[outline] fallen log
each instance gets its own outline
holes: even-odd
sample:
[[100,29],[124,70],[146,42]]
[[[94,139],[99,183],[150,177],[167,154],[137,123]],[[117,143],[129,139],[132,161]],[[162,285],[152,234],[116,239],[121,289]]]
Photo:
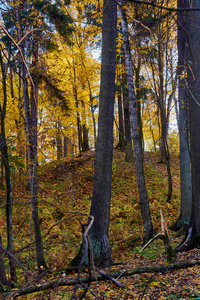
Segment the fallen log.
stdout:
[[[122,273],[121,271],[117,271],[110,273],[110,277],[116,278],[120,276],[125,277],[137,274],[148,273],[165,273],[174,270],[178,270],[180,269],[192,267],[196,265],[200,265],[200,260],[195,260],[197,261],[185,262],[181,262],[172,264],[156,266],[147,266],[137,267],[126,271]],[[56,288],[60,286],[68,286],[75,285],[76,281],[76,278],[70,278],[64,277],[52,281],[29,287],[22,288],[18,290],[16,290],[10,293],[11,294],[4,295],[3,299],[9,298],[14,296],[16,298],[15,299],[19,296],[28,294],[43,291],[52,288]],[[97,275],[90,278],[91,282],[108,280],[110,279],[106,277],[101,275]],[[89,276],[85,277],[80,278],[81,282],[86,283],[89,281]]]

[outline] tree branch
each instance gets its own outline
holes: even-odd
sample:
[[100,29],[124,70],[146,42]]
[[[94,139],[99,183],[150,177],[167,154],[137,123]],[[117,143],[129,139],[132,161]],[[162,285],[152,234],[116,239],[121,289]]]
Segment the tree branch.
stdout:
[[[121,275],[121,271],[112,272],[110,275],[111,277],[116,278],[120,275],[123,277],[131,276],[135,274],[150,273],[164,273],[169,272],[173,270],[177,270],[192,267],[196,265],[200,265],[200,260],[195,260],[197,261],[187,262],[189,261],[159,266],[146,266],[138,267],[128,270]],[[15,298],[22,295],[30,294],[36,292],[43,291],[52,288],[60,286],[70,286],[75,284],[76,282],[76,278],[70,278],[64,277],[66,278],[60,278],[56,280],[49,282],[42,283],[42,284],[24,288],[22,288],[13,292],[12,292],[12,296],[15,292]],[[97,276],[92,276],[91,281],[91,282],[108,280],[110,279],[102,275],[95,275]],[[86,283],[90,280],[88,275],[87,277],[84,277],[80,278],[81,282]],[[5,297],[1,299],[6,299],[7,297]],[[11,294],[11,292],[8,296],[9,297]]]
[[200,8],[196,7],[192,8],[178,8],[168,7],[157,4],[156,4],[154,0],[149,2],[148,1],[138,0],[128,0],[129,2],[133,2],[141,4],[143,4],[151,6],[162,9],[174,12],[178,12],[183,11],[187,12],[188,10],[188,12],[195,11],[200,11]]

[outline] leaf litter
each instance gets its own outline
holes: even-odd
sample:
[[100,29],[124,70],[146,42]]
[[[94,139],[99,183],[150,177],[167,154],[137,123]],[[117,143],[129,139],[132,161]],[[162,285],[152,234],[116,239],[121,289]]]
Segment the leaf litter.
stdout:
[[[104,270],[108,274],[115,271],[120,271],[121,275],[119,279],[126,287],[122,289],[112,284],[108,281],[92,282],[84,299],[134,299],[200,299],[200,266],[198,265],[186,269],[174,270],[166,273],[140,274],[125,277],[125,271],[136,267],[167,265],[165,251],[161,240],[157,240],[141,253],[143,232],[135,168],[134,164],[128,163],[124,160],[125,155],[122,151],[114,150],[112,185],[110,239],[112,254],[115,263],[111,268]],[[67,267],[70,261],[75,255],[80,246],[82,239],[82,233],[80,223],[88,219],[82,213],[89,214],[93,184],[94,162],[94,153],[89,151],[80,157],[72,159],[68,158],[56,165],[50,163],[39,167],[39,187],[40,219],[41,228],[44,236],[44,249],[47,262],[51,269],[52,273],[46,276],[42,281],[51,281],[56,272]],[[170,204],[166,202],[167,191],[167,179],[166,166],[158,163],[158,155],[153,153],[145,153],[144,162],[146,179],[153,222],[156,231],[160,232],[160,208],[162,208],[168,227],[178,219],[180,206],[180,189],[178,160],[176,156],[172,156],[171,164],[173,177],[173,196]],[[14,197],[13,214],[14,234],[17,233],[16,244],[16,249],[20,249],[30,241],[30,214],[28,208],[30,202],[26,178],[15,182],[14,189]],[[18,299],[70,299],[73,292],[71,287],[58,287],[50,290],[18,297]],[[200,249],[196,249],[183,253],[177,253],[177,262],[200,260]],[[180,242],[182,237],[177,238],[175,232],[170,232],[172,243],[175,248]],[[18,252],[18,259],[25,264],[27,260],[27,250]],[[36,271],[35,255],[32,249],[30,268]],[[19,287],[24,285],[24,273],[18,269],[19,277]],[[79,286],[78,293],[80,296],[84,288]],[[27,217],[24,221],[24,214],[17,214],[25,210]],[[4,215],[0,214],[0,221],[3,225]],[[69,278],[76,278],[76,274],[70,274]],[[7,236],[3,236],[4,244]],[[70,215],[69,212],[77,212]]]

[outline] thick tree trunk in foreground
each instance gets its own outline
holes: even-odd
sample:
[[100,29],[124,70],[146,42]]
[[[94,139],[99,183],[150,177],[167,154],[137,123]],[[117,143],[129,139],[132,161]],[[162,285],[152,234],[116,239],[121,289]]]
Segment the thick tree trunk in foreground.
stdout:
[[[188,235],[185,242],[180,246],[178,250],[186,250],[191,248],[200,246],[200,178],[200,120],[200,53],[200,11],[191,11],[187,13],[187,19],[186,27],[187,37],[187,41],[189,49],[188,54],[187,68],[188,80],[188,96],[189,102],[190,144],[191,169],[192,191],[192,210],[189,228],[188,231]],[[195,0],[191,3],[188,1],[185,6],[191,8],[199,7],[200,3],[199,0]]]
[[[182,227],[184,231],[188,228],[190,220],[192,204],[192,198],[191,175],[190,159],[189,148],[189,134],[188,105],[188,92],[186,84],[187,56],[188,50],[187,39],[186,35],[184,31],[186,26],[187,18],[187,12],[178,12],[177,19],[178,17],[178,83],[179,115],[179,121],[178,123],[179,127],[180,149],[180,174],[181,196],[181,204],[180,215],[176,223],[171,228],[178,231]],[[186,7],[186,0],[178,0],[178,7],[181,8]]]
[[[108,2],[104,0],[103,19],[102,44],[101,80],[100,85],[99,115],[98,122],[98,132],[96,149],[95,168],[92,201],[89,215],[94,217],[94,221],[89,233],[92,249],[94,264],[98,266],[106,267],[111,265],[112,261],[111,254],[111,249],[108,236],[110,219],[111,184],[113,147],[113,130],[114,110],[115,88],[115,70],[116,48],[117,16],[117,5],[115,1],[111,0]],[[85,243],[83,242],[77,256],[71,261],[70,266],[75,266],[79,265],[85,252]],[[88,264],[88,260],[86,258],[86,264]],[[69,272],[67,268],[65,272]]]
[[152,238],[153,234],[153,228],[150,211],[148,198],[145,180],[143,166],[142,152],[140,146],[139,133],[137,117],[137,111],[136,100],[133,81],[133,73],[131,56],[129,40],[128,35],[128,29],[126,16],[124,10],[120,8],[120,12],[122,28],[123,39],[126,64],[127,80],[129,100],[130,112],[130,116],[132,131],[133,144],[134,144],[135,159],[137,174],[138,184],[140,196],[140,200],[142,216],[144,229],[144,240],[147,241]]
[[[193,11],[189,13],[188,33],[189,40],[190,54],[190,62],[189,60],[190,68],[188,69],[189,101],[189,109],[190,131],[190,146],[192,181],[192,206],[191,225],[193,229],[193,233],[194,241],[196,245],[200,246],[200,158],[200,94],[200,42],[199,44],[200,36],[200,11]],[[194,0],[192,3],[192,7],[199,7],[200,3],[198,0]],[[188,5],[191,6],[191,3]]]
[[94,261],[97,266],[108,266],[112,264],[111,254],[111,250],[108,236],[110,217],[111,184],[113,145],[113,129],[115,89],[115,71],[116,49],[117,17],[117,3],[113,0],[108,1],[104,0],[103,20],[102,43],[101,81],[100,86],[99,116],[98,123],[98,131],[96,155],[94,181],[92,201],[90,215],[94,216],[94,222],[89,234],[92,242],[93,247]]

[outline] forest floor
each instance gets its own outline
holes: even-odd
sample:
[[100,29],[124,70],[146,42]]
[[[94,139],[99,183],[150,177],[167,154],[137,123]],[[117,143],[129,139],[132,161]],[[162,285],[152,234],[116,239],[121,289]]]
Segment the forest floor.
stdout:
[[[112,252],[112,257],[115,263],[111,268],[104,270],[108,274],[116,271],[121,271],[121,276],[118,280],[126,286],[122,289],[108,281],[92,282],[84,299],[200,299],[200,265],[192,267],[163,273],[146,273],[123,277],[124,272],[136,267],[168,265],[162,240],[156,239],[141,254],[143,232],[139,201],[139,196],[134,163],[125,163],[125,153],[114,149],[110,229],[109,233]],[[38,193],[40,222],[43,238],[45,258],[51,272],[42,278],[40,284],[58,279],[63,272],[79,249],[82,239],[81,223],[86,223],[90,207],[93,184],[94,162],[94,152],[88,152],[81,156],[73,159],[66,158],[59,162],[40,165],[38,169],[38,182],[39,188]],[[173,225],[179,216],[180,204],[179,159],[177,155],[171,155],[171,163],[173,182],[173,195],[170,203],[167,202],[167,177],[166,166],[158,162],[159,158],[157,154],[147,152],[145,156],[144,163],[146,180],[153,223],[156,233],[161,232],[160,213],[161,208],[168,226]],[[19,179],[16,174],[14,178],[13,191],[13,220],[16,257],[21,263],[33,273],[37,274],[34,247],[26,247],[33,238],[33,231],[30,219],[30,193],[28,189],[28,181],[24,174]],[[70,299],[73,293],[73,286],[65,286],[59,287],[54,285],[53,289],[45,291],[18,297],[14,299]],[[177,262],[200,260],[200,250],[195,249],[184,253],[177,253]],[[25,278],[23,271],[18,267],[18,282],[17,289],[38,284],[30,278]],[[5,211],[1,209],[0,214],[0,226],[2,233],[3,244],[6,245]],[[175,248],[184,237],[177,237],[175,233],[170,231],[171,242]],[[1,186],[0,205],[5,200],[5,187]],[[76,294],[80,297],[84,287],[78,287]],[[77,274],[71,274],[66,278],[76,278]],[[5,266],[8,270],[8,263],[5,256]],[[6,294],[2,295],[1,299],[6,299]]]

